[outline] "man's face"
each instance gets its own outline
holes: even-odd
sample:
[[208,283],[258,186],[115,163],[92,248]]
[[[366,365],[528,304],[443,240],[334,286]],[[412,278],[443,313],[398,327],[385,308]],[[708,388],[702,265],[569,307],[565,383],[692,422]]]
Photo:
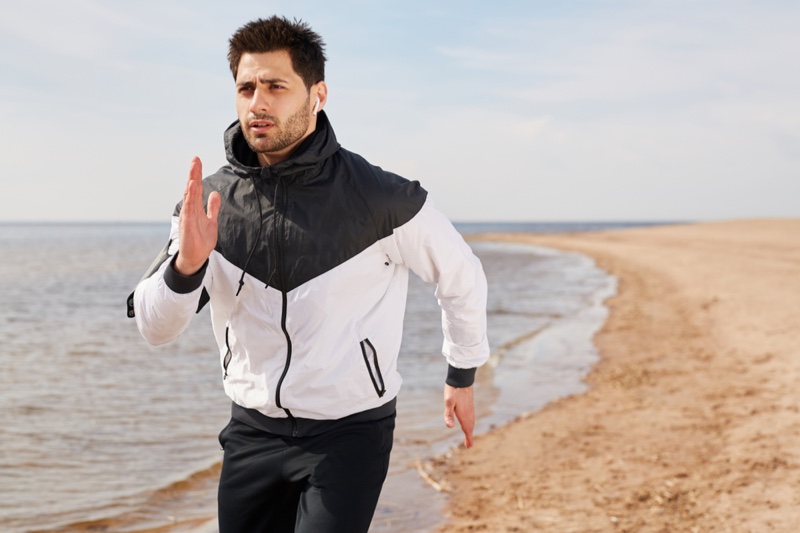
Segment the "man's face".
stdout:
[[239,64],[236,81],[237,96],[236,101],[237,113],[245,138],[252,150],[256,152],[262,165],[274,164],[288,158],[292,151],[316,126],[316,117],[312,116],[313,103],[310,98],[319,84],[313,86],[311,93],[307,90],[301,77],[294,71],[289,54],[285,50],[263,53],[243,54]]

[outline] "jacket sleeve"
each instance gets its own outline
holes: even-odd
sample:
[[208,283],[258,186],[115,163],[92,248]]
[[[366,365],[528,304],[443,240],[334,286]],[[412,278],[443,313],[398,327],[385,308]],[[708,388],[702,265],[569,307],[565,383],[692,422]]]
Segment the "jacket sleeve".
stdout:
[[204,293],[204,284],[210,281],[206,263],[200,271],[191,276],[184,276],[175,271],[173,264],[178,252],[178,218],[173,216],[171,236],[168,246],[137,286],[132,296],[133,313],[128,313],[135,316],[138,329],[147,342],[153,345],[165,344],[180,336],[189,324],[193,315],[202,307],[202,297]]
[[486,362],[490,354],[487,333],[486,307],[487,303],[487,281],[480,261],[448,219],[434,207],[432,201],[428,198],[418,213],[405,224],[395,230],[394,240],[399,258],[391,257],[405,265],[427,282],[436,284],[435,294],[442,311],[442,322],[444,337],[442,352],[449,364],[447,383],[459,387],[466,387],[473,383],[476,368]]

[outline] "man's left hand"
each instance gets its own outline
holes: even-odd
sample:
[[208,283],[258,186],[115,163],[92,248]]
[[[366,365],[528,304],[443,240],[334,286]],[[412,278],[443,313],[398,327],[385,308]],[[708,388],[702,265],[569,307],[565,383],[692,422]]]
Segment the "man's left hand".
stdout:
[[475,424],[475,417],[473,393],[473,387],[458,388],[445,384],[444,389],[444,402],[445,406],[444,417],[445,424],[449,428],[455,427],[455,419],[457,418],[465,437],[465,447],[470,448],[473,444],[473,432]]

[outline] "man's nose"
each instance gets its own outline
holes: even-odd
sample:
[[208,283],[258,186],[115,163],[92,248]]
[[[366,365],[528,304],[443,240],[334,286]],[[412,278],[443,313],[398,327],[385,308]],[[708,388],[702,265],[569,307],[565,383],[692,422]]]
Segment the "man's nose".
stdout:
[[250,107],[250,111],[256,114],[263,113],[269,113],[270,103],[268,95],[266,91],[260,88],[256,87],[252,97]]

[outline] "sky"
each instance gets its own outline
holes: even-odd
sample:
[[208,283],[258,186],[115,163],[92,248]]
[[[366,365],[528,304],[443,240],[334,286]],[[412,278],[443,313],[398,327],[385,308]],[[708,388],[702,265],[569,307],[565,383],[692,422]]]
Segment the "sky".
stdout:
[[328,100],[326,111],[341,144],[383,168],[420,182],[436,203],[454,221],[668,221],[800,216],[800,2],[719,0],[493,1],[324,1],[3,0],[0,21],[0,221],[167,221],[182,194],[192,156],[200,156],[206,175],[226,164],[221,134],[235,120],[234,85],[226,60],[229,36],[247,21],[276,14],[307,21],[326,41]]

